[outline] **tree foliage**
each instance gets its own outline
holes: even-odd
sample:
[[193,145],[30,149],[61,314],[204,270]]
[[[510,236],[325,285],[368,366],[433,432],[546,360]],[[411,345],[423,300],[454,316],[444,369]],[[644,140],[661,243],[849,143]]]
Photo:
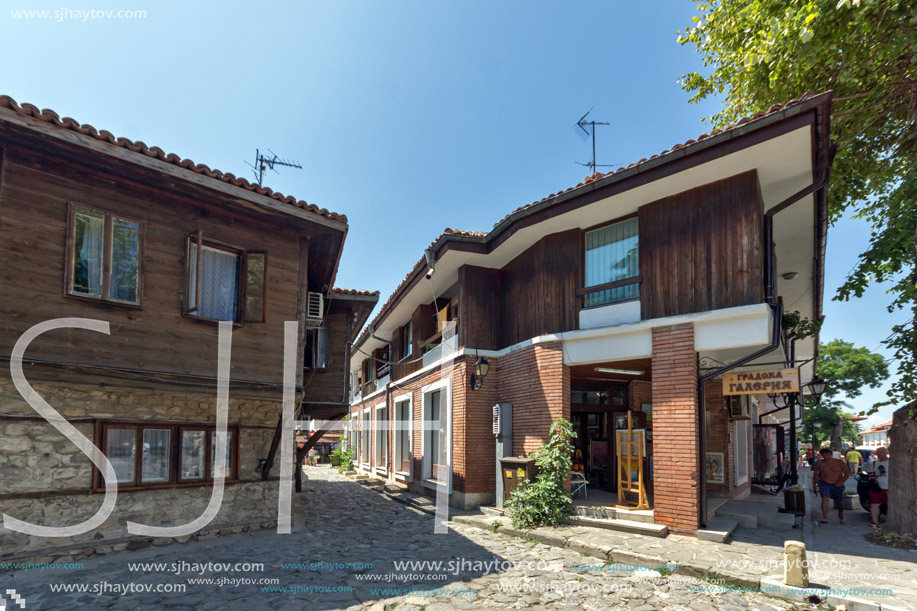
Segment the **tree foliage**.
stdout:
[[691,73],[682,76],[682,84],[696,102],[711,96],[724,98],[725,109],[708,119],[718,127],[808,92],[833,90],[831,137],[837,148],[828,195],[832,222],[844,215],[865,220],[871,227],[870,244],[833,298],[844,301],[861,296],[870,284],[888,282],[889,311],[906,310],[906,323],[894,326],[885,342],[899,361],[899,376],[892,386],[891,399],[903,402],[917,399],[917,127],[917,2],[912,0],[695,0],[699,13],[678,41],[696,47],[709,74]]
[[882,356],[867,349],[842,340],[836,339],[820,345],[818,361],[818,371],[829,383],[818,405],[812,399],[806,408],[805,421],[806,434],[810,439],[814,433],[818,443],[830,440],[832,447],[839,448],[842,441],[848,441],[856,445],[858,429],[850,414],[845,412],[843,408],[851,408],[843,399],[853,399],[861,395],[863,388],[878,388],[888,377],[888,365]]

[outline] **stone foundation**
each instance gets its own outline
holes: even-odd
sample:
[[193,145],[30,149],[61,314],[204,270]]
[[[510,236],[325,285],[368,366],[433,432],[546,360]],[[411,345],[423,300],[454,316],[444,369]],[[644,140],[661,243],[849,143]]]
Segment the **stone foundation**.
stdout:
[[[8,379],[0,381],[0,513],[39,525],[54,526],[74,525],[91,517],[101,505],[105,493],[91,490],[94,468],[89,458],[38,414],[23,400]],[[47,538],[30,536],[0,528],[0,558],[5,559],[57,554],[71,557],[116,551],[124,545],[164,544],[174,540],[170,538],[145,539],[128,534],[126,521],[157,526],[173,526],[190,522],[202,514],[208,504],[213,486],[206,485],[119,490],[115,510],[101,526],[86,534],[70,538]],[[187,394],[38,383],[33,382],[34,389],[82,434],[95,443],[96,421],[121,420],[213,424],[216,419],[216,394]],[[225,484],[222,506],[210,526],[193,537],[213,536],[237,528],[248,528],[276,522],[278,481],[262,482],[256,468],[267,455],[281,406],[280,401],[230,399],[228,423],[239,426],[238,482]]]

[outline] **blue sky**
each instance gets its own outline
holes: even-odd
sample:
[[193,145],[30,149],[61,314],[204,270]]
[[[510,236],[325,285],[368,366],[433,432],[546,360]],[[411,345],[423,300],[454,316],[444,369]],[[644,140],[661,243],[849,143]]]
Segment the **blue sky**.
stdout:
[[[692,106],[676,81],[683,72],[702,68],[697,54],[675,42],[676,32],[690,22],[694,5],[686,0],[645,3],[599,2],[446,1],[210,2],[105,2],[8,0],[0,11],[0,32],[9,60],[0,65],[0,92],[110,131],[246,177],[257,147],[300,162],[304,168],[266,175],[265,185],[348,216],[351,228],[338,279],[339,286],[380,290],[384,300],[433,239],[446,227],[486,230],[511,210],[582,181],[592,150],[573,133],[574,122],[594,105],[593,118],[612,124],[599,130],[598,163],[625,165],[708,131],[700,119],[718,109],[713,102]],[[827,302],[823,340],[840,337],[875,350],[897,318],[886,313],[884,290],[875,288],[865,298],[849,303]],[[869,240],[866,225],[844,220],[829,235],[827,291],[830,297]],[[76,10],[146,10],[141,19],[82,18]],[[15,19],[10,11],[24,9],[65,10],[58,19]],[[853,404],[860,410],[884,397],[882,391],[868,391]],[[869,421],[890,420],[888,407]]]

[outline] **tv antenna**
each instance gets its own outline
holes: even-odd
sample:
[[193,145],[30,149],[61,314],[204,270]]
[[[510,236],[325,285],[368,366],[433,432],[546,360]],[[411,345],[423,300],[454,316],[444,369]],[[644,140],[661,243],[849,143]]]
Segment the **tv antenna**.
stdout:
[[589,121],[585,120],[594,108],[594,106],[578,120],[575,125],[574,130],[579,137],[585,142],[590,135],[592,142],[592,160],[586,163],[576,162],[580,165],[591,168],[594,174],[597,167],[614,167],[614,165],[596,163],[596,126],[606,126],[611,124],[604,122],[600,122],[593,120]]
[[256,148],[256,159],[254,165],[246,163],[252,170],[257,180],[257,184],[262,185],[264,171],[267,169],[277,172],[274,166],[290,167],[302,170],[302,166],[298,163],[281,158],[268,148],[269,157],[262,154]]

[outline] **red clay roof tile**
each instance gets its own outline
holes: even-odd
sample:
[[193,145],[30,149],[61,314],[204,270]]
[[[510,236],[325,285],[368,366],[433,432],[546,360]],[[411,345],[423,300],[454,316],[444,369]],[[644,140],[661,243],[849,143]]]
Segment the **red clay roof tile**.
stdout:
[[117,137],[105,130],[98,131],[93,126],[80,123],[69,117],[61,119],[57,113],[49,109],[41,110],[29,103],[18,104],[13,98],[0,94],[0,109],[7,108],[19,114],[33,117],[60,128],[77,132],[101,141],[152,157],[212,178],[311,212],[326,218],[344,223],[348,222],[347,217],[290,196],[287,196],[227,172],[223,172],[178,156],[174,154],[168,154],[158,147],[150,147],[141,141],[135,142],[123,137]]

